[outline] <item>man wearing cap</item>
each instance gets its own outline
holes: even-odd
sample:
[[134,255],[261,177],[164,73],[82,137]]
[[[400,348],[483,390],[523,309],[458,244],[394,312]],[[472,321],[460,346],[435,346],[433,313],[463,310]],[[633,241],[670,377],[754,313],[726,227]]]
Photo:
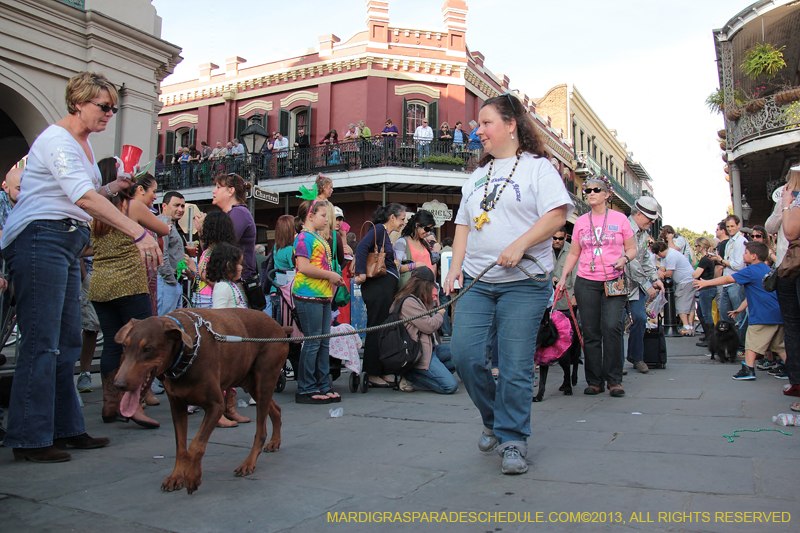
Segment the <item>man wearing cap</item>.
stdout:
[[641,196],[635,203],[628,220],[634,233],[637,246],[637,257],[626,266],[626,274],[631,281],[633,289],[628,297],[627,308],[632,318],[628,341],[628,348],[627,359],[640,373],[647,373],[649,369],[643,360],[644,344],[644,336],[647,320],[645,309],[647,300],[656,296],[658,290],[664,290],[662,282],[658,279],[656,270],[650,259],[648,251],[649,230],[652,224],[658,217],[658,202],[650,196]]

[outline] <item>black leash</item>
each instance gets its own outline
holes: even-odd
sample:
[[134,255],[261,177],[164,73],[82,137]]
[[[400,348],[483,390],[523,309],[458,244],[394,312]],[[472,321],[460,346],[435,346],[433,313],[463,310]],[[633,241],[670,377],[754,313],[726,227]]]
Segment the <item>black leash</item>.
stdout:
[[[206,321],[202,324],[212,335],[216,341],[223,343],[239,343],[243,342],[266,343],[299,342],[306,340],[316,340],[372,332],[399,324],[404,324],[435,313],[442,309],[451,306],[490,270],[498,264],[493,263],[488,266],[454,297],[448,302],[435,307],[424,313],[391,323],[378,325],[357,330],[321,335],[298,337],[276,338],[251,338],[220,334],[212,330],[210,323]],[[550,277],[549,272],[542,276],[534,275],[518,263],[516,267],[532,279],[539,282],[546,282]],[[546,270],[535,257],[525,254],[521,258],[533,261],[542,271]]]

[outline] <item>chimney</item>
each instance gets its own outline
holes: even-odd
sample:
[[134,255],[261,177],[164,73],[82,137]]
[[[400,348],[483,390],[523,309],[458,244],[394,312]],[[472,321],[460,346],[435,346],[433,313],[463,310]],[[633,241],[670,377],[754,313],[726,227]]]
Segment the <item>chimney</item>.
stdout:
[[445,0],[442,10],[445,27],[448,33],[447,51],[452,55],[463,55],[466,51],[465,35],[467,30],[466,19],[468,8],[465,0]]
[[204,82],[210,81],[211,77],[211,72],[214,70],[219,69],[218,65],[209,62],[199,65],[199,72],[200,70],[199,81]]
[[329,34],[318,37],[319,47],[319,56],[324,57],[332,55],[333,48],[334,44],[340,42],[340,38],[333,34]]
[[365,0],[367,7],[367,16],[366,20],[368,28],[368,39],[371,44],[374,43],[386,48],[388,48],[389,32],[389,0]]
[[237,56],[226,58],[226,77],[233,77],[239,75],[239,64],[246,62],[246,59]]

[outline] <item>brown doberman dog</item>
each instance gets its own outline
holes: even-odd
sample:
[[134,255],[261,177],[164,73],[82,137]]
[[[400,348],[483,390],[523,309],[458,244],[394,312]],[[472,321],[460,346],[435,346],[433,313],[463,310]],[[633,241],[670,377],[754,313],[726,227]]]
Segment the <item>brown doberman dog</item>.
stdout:
[[[208,328],[219,334],[250,338],[283,338],[291,334],[291,328],[283,328],[265,313],[247,309],[188,309],[173,311],[167,315],[139,320],[133,319],[118,332],[114,340],[123,345],[122,361],[114,383],[115,387],[125,393],[120,404],[120,412],[127,417],[136,409],[142,392],[155,376],[161,376],[170,402],[177,447],[175,469],[163,482],[162,489],[166,491],[179,490],[185,486],[190,495],[201,485],[201,462],[209,439],[226,407],[222,391],[232,387],[241,387],[253,397],[257,405],[257,428],[253,446],[247,458],[235,471],[235,476],[246,476],[254,471],[260,451],[277,451],[281,442],[281,410],[272,396],[289,350],[288,343],[226,343],[217,341]],[[204,417],[198,433],[187,450],[188,405],[198,405],[204,409]],[[266,418],[269,413],[274,432],[269,442],[264,446],[267,434]]]

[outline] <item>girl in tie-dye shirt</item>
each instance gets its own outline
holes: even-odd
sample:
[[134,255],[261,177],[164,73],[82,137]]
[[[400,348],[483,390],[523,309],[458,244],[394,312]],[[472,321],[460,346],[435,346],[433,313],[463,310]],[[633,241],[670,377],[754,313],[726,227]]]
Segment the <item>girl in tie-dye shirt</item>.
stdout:
[[[335,287],[343,285],[342,277],[332,270],[332,253],[329,245],[320,234],[328,224],[327,210],[328,202],[318,201],[312,205],[312,201],[303,201],[297,214],[304,223],[303,229],[294,240],[294,257],[297,270],[292,291],[294,303],[299,316],[301,328],[305,336],[326,335],[330,333],[331,323],[331,301]],[[332,391],[328,378],[329,370],[329,339],[304,341],[300,357],[300,363],[296,373],[298,388],[296,395],[296,403],[321,404],[341,401],[340,395]]]

